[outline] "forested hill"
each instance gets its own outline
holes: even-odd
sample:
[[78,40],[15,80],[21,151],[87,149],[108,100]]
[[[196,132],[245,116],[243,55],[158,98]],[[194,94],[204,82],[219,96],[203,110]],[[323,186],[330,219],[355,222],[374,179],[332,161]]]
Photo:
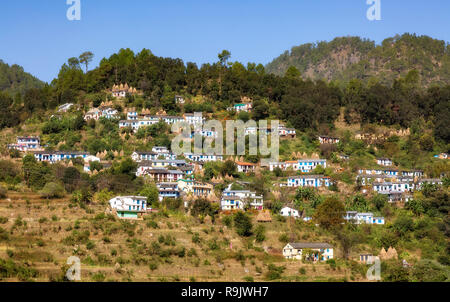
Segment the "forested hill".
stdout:
[[22,67],[18,65],[14,65],[10,66],[1,60],[0,61],[0,91],[6,91],[12,94],[19,92],[22,94],[27,90],[31,88],[42,88],[44,85],[44,83],[35,77],[28,73],[26,73]]
[[290,66],[295,66],[301,73],[304,78],[334,80],[347,82],[355,78],[365,81],[375,77],[383,84],[392,84],[394,79],[407,74],[410,70],[415,69],[419,71],[423,86],[431,83],[450,84],[450,45],[444,41],[434,39],[427,36],[419,36],[408,34],[404,35],[386,39],[380,45],[376,45],[374,41],[357,37],[344,37],[336,38],[330,42],[310,43],[294,47],[269,63],[265,71],[279,75],[283,75]]

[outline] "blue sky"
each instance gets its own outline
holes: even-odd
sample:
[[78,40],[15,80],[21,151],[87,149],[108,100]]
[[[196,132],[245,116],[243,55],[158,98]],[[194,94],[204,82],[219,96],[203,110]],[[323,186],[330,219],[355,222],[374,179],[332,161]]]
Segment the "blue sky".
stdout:
[[366,17],[366,12],[369,7],[364,0],[230,0],[226,1],[204,0],[81,0],[81,21],[68,21],[66,17],[67,5],[65,0],[3,0],[0,5],[2,16],[0,20],[0,58],[7,63],[22,65],[26,71],[48,82],[56,77],[61,66],[70,57],[77,56],[88,49],[96,55],[91,68],[96,66],[102,57],[108,57],[122,48],[130,48],[136,52],[148,47],[156,56],[175,57],[200,64],[216,61],[218,53],[223,49],[231,50],[233,61],[267,63],[291,47],[305,43],[332,39],[338,36],[356,35],[372,39],[379,43],[385,38],[407,32],[430,36],[450,42],[450,0],[381,0],[382,21],[370,21]]

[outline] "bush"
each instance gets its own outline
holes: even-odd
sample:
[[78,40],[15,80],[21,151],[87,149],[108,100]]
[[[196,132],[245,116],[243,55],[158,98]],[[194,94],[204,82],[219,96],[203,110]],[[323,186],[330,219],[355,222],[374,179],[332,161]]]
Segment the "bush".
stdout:
[[226,228],[232,228],[233,224],[233,220],[231,216],[225,216],[222,220],[223,224],[226,226],[228,227]]
[[44,198],[50,199],[55,198],[60,198],[64,197],[65,193],[65,191],[62,185],[59,184],[54,182],[50,182],[46,184],[45,184],[44,188],[38,193]]
[[280,279],[286,268],[283,266],[277,267],[277,266],[273,264],[269,264],[268,267],[268,271],[266,274],[266,279],[270,281]]
[[248,237],[252,235],[252,224],[250,218],[246,214],[242,212],[237,212],[239,213],[236,213],[233,220],[234,220],[234,226],[235,224],[237,234],[243,237]]
[[287,243],[289,242],[289,238],[287,234],[285,232],[283,235],[282,233],[279,237],[279,241],[282,243]]
[[330,268],[334,269],[332,270],[336,269],[336,263],[334,259],[329,259],[325,262],[330,265]]
[[265,227],[262,225],[258,225],[255,230],[256,240],[256,242],[262,242],[266,239],[265,232]]
[[155,262],[151,262],[149,265],[150,270],[153,271],[157,269],[158,269],[158,264]]

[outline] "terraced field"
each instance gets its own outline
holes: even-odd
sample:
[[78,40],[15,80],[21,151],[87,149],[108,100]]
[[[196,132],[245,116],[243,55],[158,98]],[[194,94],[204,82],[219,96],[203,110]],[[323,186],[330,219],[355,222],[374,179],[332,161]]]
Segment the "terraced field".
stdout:
[[275,221],[266,225],[266,240],[261,244],[255,242],[254,238],[246,239],[239,237],[233,229],[229,229],[218,220],[214,225],[209,221],[201,224],[191,217],[182,213],[171,213],[162,211],[158,214],[152,214],[140,221],[121,221],[113,216],[105,214],[106,205],[96,204],[90,205],[85,209],[78,207],[72,207],[68,199],[46,200],[31,192],[8,192],[7,198],[0,200],[0,217],[3,217],[1,227],[8,238],[0,237],[0,259],[11,260],[19,267],[37,271],[35,274],[3,279],[3,281],[33,280],[40,281],[61,281],[68,267],[66,263],[69,256],[78,256],[81,261],[81,281],[244,281],[268,281],[269,264],[273,264],[277,267],[285,266],[285,271],[274,281],[304,281],[359,280],[363,277],[352,272],[347,264],[338,265],[334,270],[329,264],[304,264],[300,262],[288,262],[281,255],[281,249],[285,244],[279,241],[280,234],[289,233],[296,238],[307,238],[309,230],[302,230],[285,222]]

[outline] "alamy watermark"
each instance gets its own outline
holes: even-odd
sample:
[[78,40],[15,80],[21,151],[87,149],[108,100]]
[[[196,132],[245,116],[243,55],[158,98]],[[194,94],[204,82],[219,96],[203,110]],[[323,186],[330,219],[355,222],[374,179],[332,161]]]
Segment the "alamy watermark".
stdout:
[[70,6],[67,11],[66,15],[68,20],[71,21],[80,21],[81,19],[81,0],[66,0],[66,4]]
[[66,273],[66,276],[67,280],[72,281],[80,281],[81,279],[81,262],[79,258],[75,256],[68,257],[67,264],[70,265],[70,266]]
[[368,20],[371,21],[380,21],[381,19],[381,0],[368,0],[366,1],[367,5],[370,5],[369,10],[368,8],[367,13],[366,15]]
[[381,279],[381,262],[379,257],[370,257],[372,258],[368,260],[367,264],[373,264],[368,270],[366,274],[366,278],[370,281],[380,281]]
[[[278,162],[279,158],[279,129],[280,125],[278,120],[272,120],[269,129],[268,121],[262,120],[258,122],[251,120],[244,122],[241,120],[226,120],[225,125],[226,132],[225,139],[225,150],[224,147],[224,131],[222,123],[217,120],[210,120],[204,123],[196,123],[194,126],[194,136],[192,137],[191,125],[186,122],[179,122],[172,125],[172,132],[179,134],[172,140],[172,152],[176,155],[191,153],[192,147],[192,141],[194,144],[193,149],[193,153],[197,154],[212,155],[226,155],[230,156],[239,155],[243,156],[246,155],[262,155],[261,165],[267,165],[271,162]],[[195,113],[196,120],[202,120],[202,113]],[[248,153],[246,153],[246,137],[249,136],[248,149]],[[205,139],[203,133],[215,133],[212,135],[207,135]]]

